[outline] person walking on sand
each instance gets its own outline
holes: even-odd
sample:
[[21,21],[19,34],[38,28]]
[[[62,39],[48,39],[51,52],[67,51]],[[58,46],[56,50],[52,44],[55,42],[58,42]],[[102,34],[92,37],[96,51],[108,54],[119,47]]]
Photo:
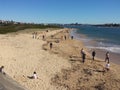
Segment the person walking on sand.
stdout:
[[94,49],[92,53],[93,60],[94,60],[96,53]]
[[109,52],[106,53],[105,62],[108,61],[109,64]]
[[53,45],[54,44],[50,43],[50,49],[52,49]]
[[86,58],[86,54],[84,53],[83,52],[82,59],[83,64],[84,63]]
[[66,34],[64,37],[65,41],[66,39]]
[[82,57],[84,53],[85,53],[83,47],[81,50],[81,57]]

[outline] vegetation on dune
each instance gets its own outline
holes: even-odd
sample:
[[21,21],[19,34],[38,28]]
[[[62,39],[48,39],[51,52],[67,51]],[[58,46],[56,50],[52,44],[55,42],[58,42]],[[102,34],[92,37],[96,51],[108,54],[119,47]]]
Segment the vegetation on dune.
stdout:
[[5,24],[7,23],[0,23],[0,34],[4,34],[8,33],[15,32],[22,30],[24,30],[30,28],[40,29],[51,28],[63,28],[58,25],[52,24],[43,25],[45,24],[30,24],[26,23],[28,24],[24,23],[25,24],[21,23],[16,23],[18,24],[10,23]]

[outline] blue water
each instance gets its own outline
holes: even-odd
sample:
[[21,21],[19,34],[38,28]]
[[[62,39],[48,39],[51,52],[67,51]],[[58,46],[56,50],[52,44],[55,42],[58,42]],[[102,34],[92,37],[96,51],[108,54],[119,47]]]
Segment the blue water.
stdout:
[[78,29],[73,33],[80,34],[82,34],[86,36],[87,37],[83,39],[83,37],[78,37],[84,40],[85,42],[88,41],[92,41],[92,40],[96,41],[96,44],[94,45],[88,44],[87,47],[92,48],[103,49],[116,53],[120,53],[120,27],[102,27],[94,26],[86,25],[83,25],[79,26],[69,26],[69,27]]

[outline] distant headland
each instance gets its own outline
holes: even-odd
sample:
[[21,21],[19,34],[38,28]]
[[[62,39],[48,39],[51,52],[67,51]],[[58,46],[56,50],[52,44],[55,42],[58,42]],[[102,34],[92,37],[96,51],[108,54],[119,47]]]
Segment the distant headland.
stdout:
[[66,25],[72,25],[70,26],[75,25],[73,26],[86,25],[96,26],[103,27],[120,27],[120,24],[114,23],[102,24],[84,24],[76,23],[73,23],[69,24],[63,24]]

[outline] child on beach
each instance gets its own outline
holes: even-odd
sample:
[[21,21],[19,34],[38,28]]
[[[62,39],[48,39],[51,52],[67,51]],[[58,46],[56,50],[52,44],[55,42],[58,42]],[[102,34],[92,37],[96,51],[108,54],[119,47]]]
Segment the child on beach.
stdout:
[[107,59],[109,64],[109,52],[106,53],[105,61],[106,63]]
[[38,79],[37,75],[38,74],[34,71],[32,76],[26,76],[30,79]]
[[36,72],[33,72],[33,78],[36,79],[38,78]]
[[110,69],[110,63],[109,62],[105,65],[105,68],[108,72]]
[[104,67],[103,70],[103,75],[110,70],[110,64],[111,63],[107,62]]
[[110,69],[110,63],[108,61],[105,65],[105,67],[103,69],[103,74],[107,71],[111,70]]

